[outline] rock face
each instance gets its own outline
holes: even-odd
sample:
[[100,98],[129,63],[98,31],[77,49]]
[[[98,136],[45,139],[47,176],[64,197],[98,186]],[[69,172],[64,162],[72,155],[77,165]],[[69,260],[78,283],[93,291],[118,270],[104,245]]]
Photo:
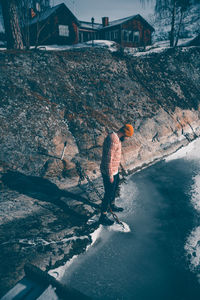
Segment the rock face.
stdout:
[[[163,52],[139,57],[123,56],[100,49],[89,49],[64,52],[0,52],[1,67],[0,78],[0,181],[2,196],[0,201],[1,221],[1,253],[0,257],[2,282],[0,289],[2,294],[23,275],[23,265],[27,260],[35,263],[44,269],[51,269],[63,263],[75,253],[79,253],[90,241],[88,235],[94,228],[86,227],[86,221],[98,208],[99,200],[94,197],[91,203],[86,195],[76,187],[79,179],[75,164],[78,160],[92,179],[98,178],[103,140],[108,132],[119,129],[124,123],[132,123],[135,129],[135,135],[123,144],[123,159],[127,169],[131,172],[149,164],[171,153],[200,135],[199,105],[200,101],[200,49],[198,48],[169,49]],[[63,160],[60,159],[63,153],[65,142],[67,142]],[[101,180],[96,179],[101,189]]]
[[[135,136],[123,146],[127,165],[133,169],[171,152],[189,140],[199,134],[199,60],[200,52],[199,48],[186,49],[168,50],[160,54],[153,54],[146,57],[121,57],[100,49],[69,52],[26,52],[0,52],[1,66],[0,82],[1,92],[0,115],[0,137],[1,141],[0,150],[1,169],[5,165],[26,174],[60,179],[65,178],[72,178],[77,175],[75,170],[74,159],[80,160],[88,171],[96,170],[98,175],[102,143],[107,132],[118,129],[126,122],[132,123],[135,128]],[[67,146],[63,161],[59,160],[66,140]]]

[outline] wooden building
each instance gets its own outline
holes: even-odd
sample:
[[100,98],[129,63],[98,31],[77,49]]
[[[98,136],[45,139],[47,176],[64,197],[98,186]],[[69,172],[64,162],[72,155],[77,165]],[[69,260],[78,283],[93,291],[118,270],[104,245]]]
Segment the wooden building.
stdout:
[[56,6],[47,8],[45,11],[40,14],[36,14],[29,22],[30,39],[30,45],[50,45],[54,44],[63,45],[70,45],[78,43],[79,39],[78,32],[79,23],[77,19],[64,3],[63,3]]
[[79,41],[80,43],[85,42],[91,40],[95,40],[100,39],[100,30],[102,27],[102,25],[98,23],[91,22],[79,21]]
[[152,39],[152,33],[155,29],[139,14],[110,22],[108,17],[102,17],[102,23],[94,23],[94,19],[92,18],[91,22],[79,21],[77,19],[64,3],[63,3],[53,7],[49,7],[42,13],[34,15],[29,24],[30,36],[30,45],[45,45],[49,44],[68,45],[99,39],[115,41],[123,47],[138,47],[151,45]]
[[139,47],[144,46],[151,45],[152,41],[152,34],[154,30],[154,28],[143,18],[138,14],[139,15],[132,16],[114,21],[110,22],[109,21],[108,17],[106,17],[102,18],[102,22],[101,37],[103,39],[114,41],[121,45],[123,47]]
[[151,45],[152,41],[152,33],[154,32],[154,28],[140,15],[136,15],[121,19],[110,22],[108,17],[102,17],[102,24],[95,23],[89,22],[84,22],[80,21],[79,34],[79,42],[83,42],[94,39],[99,39],[115,41],[123,47],[139,47],[144,46]]

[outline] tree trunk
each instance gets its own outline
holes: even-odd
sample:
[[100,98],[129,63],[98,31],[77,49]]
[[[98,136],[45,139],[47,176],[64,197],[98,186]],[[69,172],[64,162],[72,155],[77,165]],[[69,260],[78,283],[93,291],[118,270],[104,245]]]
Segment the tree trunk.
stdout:
[[181,14],[179,24],[178,30],[176,38],[175,47],[179,44],[178,43],[180,32],[181,27],[183,20],[183,10],[181,10]]
[[174,41],[175,29],[175,25],[176,9],[176,0],[173,0],[172,3],[173,6],[172,11],[171,27],[170,36],[170,47],[173,47],[174,45]]
[[7,48],[10,49],[22,49],[24,48],[21,30],[20,28],[19,21],[18,9],[16,0],[1,0],[4,23],[6,36],[7,42]]

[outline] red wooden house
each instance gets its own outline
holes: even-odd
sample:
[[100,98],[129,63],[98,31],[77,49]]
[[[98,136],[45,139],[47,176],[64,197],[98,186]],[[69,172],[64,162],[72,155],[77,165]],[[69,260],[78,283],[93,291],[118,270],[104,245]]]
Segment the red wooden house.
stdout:
[[102,18],[102,29],[100,30],[101,38],[103,39],[115,41],[124,47],[137,47],[151,45],[152,41],[152,33],[154,32],[154,28],[140,15],[138,14],[133,16],[132,16],[114,21],[110,22],[109,21],[108,17],[106,17]]
[[79,38],[78,33],[79,22],[77,19],[64,3],[63,3],[56,6],[47,8],[44,12],[35,16],[31,19],[29,23],[30,37],[30,44],[33,45],[39,44],[42,45],[50,45],[54,44],[63,45],[70,45],[78,43]]
[[85,42],[90,40],[101,39],[115,41],[123,47],[137,47],[151,45],[152,40],[151,36],[154,29],[147,21],[138,14],[136,15],[110,22],[108,17],[102,18],[102,24],[93,22],[78,21],[77,19],[64,3],[63,3],[54,7],[50,7],[40,14],[33,17],[29,24],[30,30],[30,41],[31,45],[41,44],[45,45],[50,44],[71,45],[80,42]]

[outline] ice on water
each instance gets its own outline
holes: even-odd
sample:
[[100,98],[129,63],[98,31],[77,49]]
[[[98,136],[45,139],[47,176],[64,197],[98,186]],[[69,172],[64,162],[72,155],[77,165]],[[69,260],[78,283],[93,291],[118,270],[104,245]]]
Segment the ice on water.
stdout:
[[200,264],[200,226],[199,226],[193,230],[189,236],[185,245],[185,249],[189,260],[190,262],[190,266],[192,270],[199,268]]
[[193,205],[193,206],[200,214],[200,173],[196,175],[193,178],[194,183],[191,190],[191,201]]
[[111,231],[123,232],[126,233],[131,232],[131,230],[129,226],[129,225],[124,222],[121,222],[122,224],[115,223],[111,226],[108,227],[108,230]]
[[[197,166],[199,165],[199,172],[196,173],[193,178],[193,186],[192,184],[191,189],[189,192],[191,195],[191,202],[195,210],[199,213],[200,213],[200,150],[199,152],[200,146],[200,139],[196,139],[188,145],[189,146],[184,147],[166,159],[166,162],[176,159],[183,159],[192,160],[196,162]],[[194,270],[199,270],[200,266],[200,226],[195,227],[188,236],[186,240],[185,247],[186,255],[190,262],[190,266],[191,270],[196,271]],[[200,279],[200,273],[199,275],[199,281]]]
[[167,162],[173,160],[182,158],[185,159],[189,159],[200,160],[200,150],[199,152],[200,146],[200,139],[197,139],[195,140],[187,145],[187,146],[180,149],[176,152],[173,154],[169,156],[164,160]]

